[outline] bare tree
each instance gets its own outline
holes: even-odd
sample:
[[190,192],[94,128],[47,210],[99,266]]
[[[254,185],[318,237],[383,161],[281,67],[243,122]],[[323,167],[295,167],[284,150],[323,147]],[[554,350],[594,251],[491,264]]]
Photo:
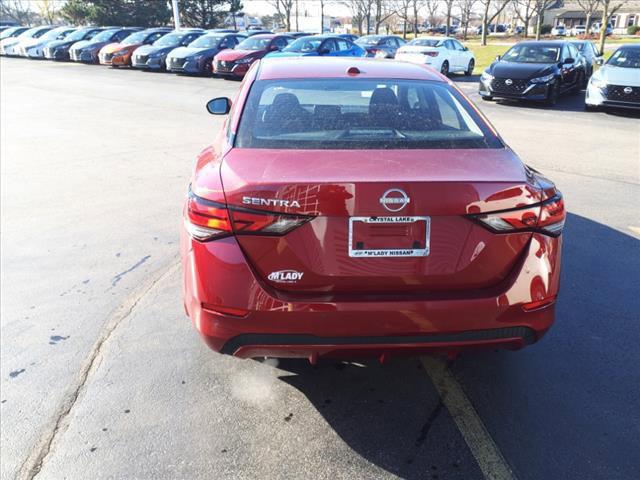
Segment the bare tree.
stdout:
[[363,34],[364,30],[363,26],[366,21],[366,32],[368,35],[371,31],[371,20],[373,5],[376,0],[348,0],[340,2],[350,9],[352,16],[352,24],[356,25],[360,34]]
[[426,0],[425,5],[427,10],[428,18],[428,22],[430,26],[434,26],[437,20],[437,16],[438,8],[441,0]]
[[279,17],[284,18],[285,22],[285,27],[287,31],[291,31],[291,14],[293,10],[294,6],[294,0],[267,0],[269,4],[275,8]]
[[381,25],[394,14],[393,6],[386,0],[374,0],[375,13],[374,16],[375,27],[374,31],[378,35]]
[[540,40],[542,23],[544,19],[544,14],[547,9],[555,0],[535,0],[535,12],[537,16],[536,21],[536,36],[535,38],[537,41]]
[[472,15],[477,0],[458,0],[458,7],[460,11],[460,15],[463,28],[463,39],[467,41],[468,29],[471,15]]
[[[489,25],[506,7],[510,2],[510,0],[478,0],[482,6],[482,28],[481,45],[486,46],[487,42],[488,29]],[[493,14],[490,17],[490,9],[493,8],[494,10]]]
[[623,6],[624,2],[622,1],[615,5],[611,5],[611,0],[602,0],[603,10],[602,18],[600,28],[600,54],[604,54],[604,49],[606,38],[606,33],[609,22],[612,15],[613,15]]
[[577,0],[577,3],[584,12],[586,16],[585,27],[585,33],[588,33],[591,25],[591,20],[593,15],[598,9],[602,0]]
[[443,0],[445,8],[446,23],[445,36],[449,36],[450,29],[451,25],[452,12],[454,4],[454,0]]
[[535,0],[513,0],[515,15],[522,21],[524,25],[524,37],[527,39],[530,22],[534,15],[535,11]]
[[41,0],[37,3],[38,11],[40,16],[46,23],[50,25],[54,24],[56,18],[58,14],[58,10],[56,4],[53,0]]
[[32,23],[34,16],[34,12],[30,9],[30,0],[2,0],[0,3],[0,14],[5,17],[15,21],[21,25],[29,25]]
[[419,20],[418,11],[422,8],[424,4],[424,0],[412,0],[412,8],[413,14],[412,23],[413,27],[414,39],[418,37],[419,30],[418,26],[419,24]]
[[398,17],[403,23],[403,38],[406,39],[407,35],[407,25],[410,20],[410,10],[413,0],[395,0],[394,4],[394,8]]

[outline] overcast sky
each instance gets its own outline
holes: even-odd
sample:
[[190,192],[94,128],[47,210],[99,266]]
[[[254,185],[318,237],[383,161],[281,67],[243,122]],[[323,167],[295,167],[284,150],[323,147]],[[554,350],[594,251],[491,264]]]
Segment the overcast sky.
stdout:
[[[275,8],[265,0],[243,0],[244,12],[250,15],[271,15],[276,12]],[[307,10],[309,16],[320,16],[320,2],[316,0],[298,0],[299,15],[303,15],[303,11]],[[325,15],[332,16],[349,16],[349,10],[346,6],[336,1],[334,2],[325,2]]]

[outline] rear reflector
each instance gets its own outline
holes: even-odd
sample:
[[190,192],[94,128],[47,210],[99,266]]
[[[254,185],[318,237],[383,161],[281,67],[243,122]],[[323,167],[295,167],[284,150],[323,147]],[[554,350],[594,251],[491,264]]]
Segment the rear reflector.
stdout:
[[185,224],[187,230],[191,236],[200,241],[206,241],[225,237],[233,234],[240,235],[256,235],[279,236],[283,235],[311,220],[314,217],[253,210],[242,207],[229,206],[223,203],[215,202],[197,196],[190,191],[188,196]]
[[533,231],[543,233],[547,235],[555,237],[559,236],[562,232],[566,215],[562,195],[558,192],[554,197],[537,204],[527,206],[523,208],[513,209],[481,214],[470,215],[469,217],[495,233],[509,233],[519,231]]
[[206,311],[217,315],[232,316],[241,318],[248,315],[249,311],[245,309],[228,307],[225,306],[213,305],[202,303],[202,308]]
[[440,54],[439,53],[438,51],[425,51],[424,50],[423,55],[432,57],[436,57]]
[[526,303],[522,304],[523,310],[528,311],[532,311],[544,308],[556,302],[556,296],[552,296],[544,299]]

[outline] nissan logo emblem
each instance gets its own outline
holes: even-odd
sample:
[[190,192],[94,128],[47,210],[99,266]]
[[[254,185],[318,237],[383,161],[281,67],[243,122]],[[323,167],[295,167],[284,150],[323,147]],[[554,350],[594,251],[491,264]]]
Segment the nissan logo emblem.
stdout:
[[505,82],[506,85],[512,85],[513,83],[514,82],[510,79],[507,79]]
[[633,89],[630,87],[625,87],[624,90],[623,90],[625,94],[629,94],[632,93]]
[[397,212],[403,209],[406,205],[410,203],[410,199],[408,195],[402,190],[398,189],[388,189],[382,196],[379,201],[388,211],[393,212]]

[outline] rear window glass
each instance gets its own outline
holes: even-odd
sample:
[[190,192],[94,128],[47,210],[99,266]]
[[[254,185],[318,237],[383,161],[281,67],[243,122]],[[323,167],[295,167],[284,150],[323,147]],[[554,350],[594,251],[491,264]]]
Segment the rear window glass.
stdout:
[[258,80],[252,87],[240,121],[235,146],[241,148],[316,149],[413,149],[446,148],[502,148],[502,144],[456,90],[441,82],[393,80],[322,79],[318,80]]

